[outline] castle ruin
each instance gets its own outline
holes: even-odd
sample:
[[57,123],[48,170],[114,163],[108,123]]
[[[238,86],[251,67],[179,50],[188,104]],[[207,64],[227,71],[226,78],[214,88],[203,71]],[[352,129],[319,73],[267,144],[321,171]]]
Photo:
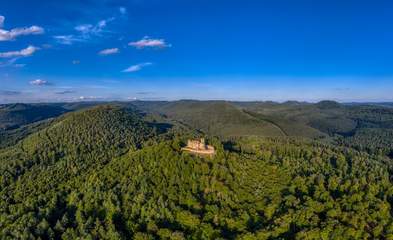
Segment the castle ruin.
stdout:
[[214,147],[206,144],[204,137],[199,140],[188,140],[187,142],[187,146],[183,148],[182,149],[182,150],[194,153],[201,154],[210,155],[214,155],[215,151]]

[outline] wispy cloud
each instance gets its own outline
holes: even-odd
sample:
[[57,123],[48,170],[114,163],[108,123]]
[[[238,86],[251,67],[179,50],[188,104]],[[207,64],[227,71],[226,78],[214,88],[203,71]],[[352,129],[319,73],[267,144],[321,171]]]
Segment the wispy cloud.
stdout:
[[4,62],[0,62],[0,67],[13,67],[20,68],[25,66],[27,64],[19,64],[15,63],[18,59],[18,57],[10,59],[8,59],[8,60]]
[[151,48],[166,48],[171,47],[171,44],[167,44],[165,40],[163,39],[154,39],[147,36],[144,37],[144,38],[138,41],[134,42],[131,42],[127,45],[132,46],[138,49]]
[[73,60],[72,63],[73,65],[77,65],[80,64],[80,60]]
[[51,85],[51,83],[45,80],[39,79],[35,79],[37,80],[30,81],[31,86],[32,85],[39,86],[44,86]]
[[102,20],[101,20],[95,24],[82,24],[75,26],[73,30],[75,31],[74,33],[70,34],[61,35],[57,35],[53,36],[57,43],[65,45],[71,45],[77,42],[87,42],[93,37],[102,36],[108,23],[114,20],[116,18],[110,18]]
[[98,100],[102,99],[101,100],[105,98],[101,97],[93,96],[81,96],[76,100],[85,101],[94,101]]
[[338,88],[333,88],[333,91],[337,91],[341,92],[346,91],[350,91],[351,89],[347,87],[336,87]]
[[47,43],[43,44],[40,46],[44,49],[50,49],[54,47],[50,44],[45,44]]
[[11,91],[5,90],[1,90],[0,93],[0,95],[5,96],[14,96],[19,95],[23,92],[17,91]]
[[143,67],[144,69],[144,67],[152,65],[152,63],[148,62],[144,62],[146,63],[142,63],[134,65],[131,66],[126,69],[125,69],[121,72],[136,72],[142,70]]
[[12,66],[18,68],[22,68],[26,66],[26,64],[18,64],[14,63],[16,64],[12,64]]
[[5,17],[1,15],[0,16],[0,27],[1,29],[4,25]]
[[77,92],[73,90],[65,90],[63,91],[55,92],[55,94],[59,95],[63,95],[75,93]]
[[10,58],[27,57],[33,55],[39,48],[29,45],[27,48],[18,51],[0,52],[0,58]]
[[25,64],[21,64],[15,63],[20,58],[32,56],[38,49],[40,48],[29,45],[27,48],[16,51],[0,52],[0,58],[3,58],[8,59],[3,62],[0,62],[0,67],[15,67],[20,68],[25,66]]
[[42,34],[44,33],[44,29],[41,27],[33,25],[34,26],[20,28],[16,28],[9,30],[7,30],[3,29],[5,18],[4,16],[0,16],[0,41],[10,41],[15,39],[20,36],[29,35],[35,35]]
[[53,37],[58,43],[66,45],[71,45],[75,42],[81,42],[85,41],[81,38],[77,37],[73,35],[56,35],[58,36],[53,36]]
[[90,33],[94,31],[95,32],[97,32],[99,28],[95,29],[96,28],[92,26],[94,25],[88,24],[81,24],[83,25],[79,25],[75,27],[75,30],[82,33],[82,34],[86,34]]
[[153,92],[147,91],[145,92],[138,92],[135,94],[140,95],[150,95],[155,93]]
[[110,18],[108,19],[100,20],[97,24],[93,25],[94,24],[82,24],[75,27],[75,30],[81,33],[84,37],[88,38],[95,35],[100,35],[104,30],[108,23],[114,20],[114,18]]
[[99,52],[98,54],[101,55],[105,56],[106,55],[110,55],[119,53],[119,49],[117,48],[111,48],[109,49],[105,49]]

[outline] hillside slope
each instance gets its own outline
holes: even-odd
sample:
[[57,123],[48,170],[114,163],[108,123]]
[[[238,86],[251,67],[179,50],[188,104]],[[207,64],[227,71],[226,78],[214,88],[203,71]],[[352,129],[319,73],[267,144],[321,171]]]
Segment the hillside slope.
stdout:
[[[17,205],[29,199],[36,204],[45,204],[35,197],[42,193],[58,190],[65,183],[72,178],[101,167],[110,161],[113,157],[121,155],[128,151],[140,148],[142,143],[154,134],[152,130],[137,114],[113,106],[101,106],[86,110],[67,114],[54,122],[49,126],[31,135],[14,146],[6,148],[0,151],[0,191],[3,198],[2,208],[5,202],[13,203]],[[24,194],[14,194],[19,191]]]
[[275,136],[285,136],[285,134],[280,128],[269,122],[256,118],[249,114],[235,107],[230,103],[222,101],[207,101],[203,102],[195,101],[179,101],[175,102],[163,102],[152,105],[141,103],[134,103],[139,107],[141,107],[150,111],[156,111],[167,116],[167,117],[178,120],[189,125],[194,128],[199,129],[211,135],[224,136],[266,136],[270,137]]
[[7,105],[2,105],[0,108],[0,132],[2,129],[15,128],[30,123],[58,116],[68,111],[62,107],[55,104],[9,104]]
[[[8,181],[6,176],[16,179],[28,169],[40,165],[49,165],[57,164],[58,161],[67,161],[69,170],[78,171],[73,166],[79,166],[88,163],[87,158],[96,161],[106,161],[110,160],[110,156],[114,156],[123,153],[129,149],[135,149],[141,146],[142,141],[149,137],[152,133],[151,129],[134,113],[112,106],[101,106],[90,109],[67,114],[54,121],[50,126],[31,135],[19,143],[15,146],[4,149],[0,152],[0,158],[1,164],[0,168],[2,173],[7,172],[1,175],[3,183]],[[11,158],[13,161],[6,161]]]

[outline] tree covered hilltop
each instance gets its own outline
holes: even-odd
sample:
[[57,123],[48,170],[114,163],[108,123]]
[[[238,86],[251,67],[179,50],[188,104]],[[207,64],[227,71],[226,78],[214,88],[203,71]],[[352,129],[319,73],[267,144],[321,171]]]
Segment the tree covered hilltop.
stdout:
[[[294,102],[279,103],[267,102],[179,101],[171,102],[62,103],[50,104],[13,104],[0,106],[0,230],[0,239],[240,239],[244,240],[265,239],[393,239],[393,186],[392,182],[393,164],[393,108],[386,105],[345,105],[329,101],[314,104]],[[197,155],[182,150],[190,139],[202,138],[215,149],[215,154],[210,156]]]

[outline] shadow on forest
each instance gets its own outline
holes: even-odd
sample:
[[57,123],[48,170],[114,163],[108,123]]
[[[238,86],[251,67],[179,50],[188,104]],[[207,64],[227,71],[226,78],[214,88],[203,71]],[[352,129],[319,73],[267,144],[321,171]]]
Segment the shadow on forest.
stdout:
[[149,127],[154,128],[156,129],[158,134],[162,134],[167,132],[167,131],[173,127],[173,125],[168,123],[161,123],[153,122],[149,122],[148,125]]
[[236,142],[230,140],[228,141],[223,142],[224,151],[225,150],[232,152],[241,153],[241,149],[240,148],[236,143]]

